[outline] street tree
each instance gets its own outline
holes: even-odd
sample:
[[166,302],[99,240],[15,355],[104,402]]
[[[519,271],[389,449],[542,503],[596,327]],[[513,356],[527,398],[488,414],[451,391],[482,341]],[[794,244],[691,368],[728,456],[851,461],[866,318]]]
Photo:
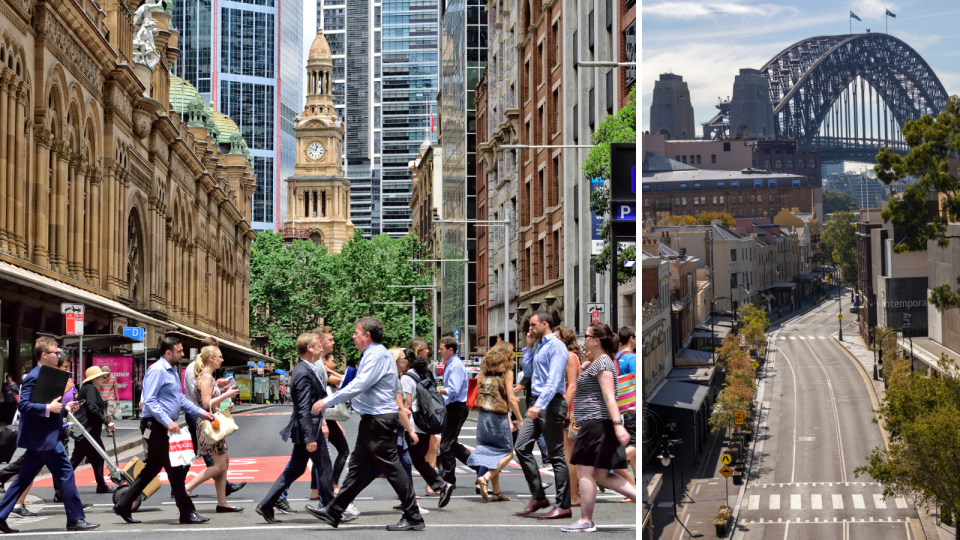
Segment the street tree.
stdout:
[[740,333],[746,346],[753,351],[760,351],[766,340],[765,330],[771,326],[766,311],[752,304],[746,303],[739,307],[738,314],[741,325]]
[[832,214],[838,212],[857,212],[860,208],[860,204],[856,198],[846,193],[824,189],[822,195],[823,210],[824,214]]
[[657,221],[657,226],[678,226],[682,224],[687,225],[698,225],[699,223],[696,217],[690,216],[667,216]]
[[[952,240],[958,238],[948,234],[947,225],[960,219],[960,181],[950,163],[960,152],[960,97],[955,95],[948,98],[945,111],[935,117],[924,115],[917,120],[907,121],[903,128],[904,139],[911,150],[904,157],[887,148],[881,148],[874,168],[879,179],[888,185],[909,176],[919,179],[915,183],[908,185],[901,196],[891,200],[881,214],[883,222],[891,222],[905,232],[904,239],[894,245],[894,252],[899,253],[928,249],[928,242],[933,242],[942,249],[947,248]],[[933,289],[929,302],[942,312],[954,307],[960,307],[960,288],[952,289],[946,284]],[[939,195],[939,212],[929,212],[927,199],[932,192]]]
[[727,212],[703,212],[696,217],[700,225],[710,225],[714,219],[721,219],[723,227],[731,228],[736,226],[735,220],[731,214]]
[[918,373],[911,373],[908,362],[901,358],[884,368],[892,370],[887,378],[887,391],[878,413],[879,420],[889,433],[889,445],[875,448],[867,458],[867,465],[855,469],[856,475],[867,474],[883,485],[885,497],[912,496],[919,506],[939,506],[955,515],[960,514],[960,462],[956,458],[956,450],[960,445],[960,382],[954,361],[944,356],[939,360],[939,377],[928,377]]
[[352,336],[357,318],[368,316],[378,317],[384,324],[384,344],[388,346],[404,346],[412,336],[412,310],[410,306],[379,305],[375,302],[409,303],[414,295],[417,300],[417,336],[432,338],[432,316],[429,310],[432,293],[428,290],[396,289],[388,285],[429,285],[432,276],[406,260],[419,257],[425,248],[411,235],[397,238],[381,235],[366,241],[358,228],[351,240],[344,244],[340,253],[330,254],[325,246],[299,240],[286,244],[280,236],[270,231],[259,233],[251,249],[251,282],[250,289],[251,335],[265,335],[272,356],[283,363],[295,358],[295,340],[298,335],[322,323],[333,328],[337,349],[334,354],[354,365],[362,354],[353,347]]
[[854,283],[857,279],[857,249],[855,215],[849,212],[836,212],[828,222],[821,237],[822,251],[825,260],[839,268],[842,280],[848,283]]
[[[609,219],[610,206],[609,183],[611,173],[610,156],[610,143],[637,142],[636,125],[636,85],[631,90],[626,104],[614,114],[606,117],[600,124],[592,136],[594,147],[590,149],[582,167],[585,178],[593,179],[602,178],[605,186],[594,191],[591,197],[591,211],[598,216],[604,216],[604,224],[601,230],[601,237],[604,242],[604,248],[600,254],[592,256],[591,265],[597,274],[604,274],[609,270],[611,233]],[[636,246],[617,245],[619,261],[636,260]],[[618,284],[625,284],[635,277],[635,267],[621,267],[617,269]]]

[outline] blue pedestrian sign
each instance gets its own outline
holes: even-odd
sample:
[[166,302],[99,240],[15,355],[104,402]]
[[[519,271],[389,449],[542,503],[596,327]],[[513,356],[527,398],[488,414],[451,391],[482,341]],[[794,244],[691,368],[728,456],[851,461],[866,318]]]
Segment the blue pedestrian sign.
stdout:
[[139,341],[144,341],[144,337],[145,329],[140,327],[123,327],[123,335]]
[[454,328],[453,336],[455,340],[459,343],[461,340],[461,331],[459,327],[455,327],[457,328]]

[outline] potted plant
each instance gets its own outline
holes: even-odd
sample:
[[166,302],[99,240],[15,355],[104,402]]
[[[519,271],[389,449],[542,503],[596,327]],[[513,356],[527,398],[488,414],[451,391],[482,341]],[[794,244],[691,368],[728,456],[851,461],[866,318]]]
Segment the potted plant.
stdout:
[[730,506],[725,505],[720,507],[719,511],[713,523],[718,537],[722,538],[726,536],[727,532],[727,527],[732,515]]

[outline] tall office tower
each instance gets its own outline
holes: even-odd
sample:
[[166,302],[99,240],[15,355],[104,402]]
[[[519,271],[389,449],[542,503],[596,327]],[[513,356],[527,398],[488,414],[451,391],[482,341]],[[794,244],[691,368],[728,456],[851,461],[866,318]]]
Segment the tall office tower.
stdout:
[[420,144],[426,139],[436,140],[435,134],[431,134],[431,116],[436,114],[438,9],[437,0],[404,1],[358,0],[317,0],[317,19],[330,45],[334,63],[333,72],[335,107],[339,116],[345,120],[345,155],[347,176],[351,182],[351,219],[367,238],[383,233],[399,236],[406,235],[411,226],[410,199],[413,187],[407,163],[418,155]]
[[[476,216],[476,131],[475,88],[483,73],[487,60],[487,35],[486,2],[479,0],[445,0],[440,6],[440,53],[441,57],[440,92],[441,145],[443,153],[442,220],[474,220]],[[464,263],[447,262],[442,265],[441,286],[443,290],[440,321],[443,334],[460,334],[462,356],[476,350],[477,263]],[[447,259],[464,259],[476,261],[476,226],[461,224],[442,224],[442,258]]]
[[284,191],[277,188],[284,171],[293,172],[295,157],[290,151],[280,153],[283,139],[293,143],[292,118],[303,104],[302,59],[302,0],[259,0],[255,2],[196,0],[174,0],[173,26],[181,31],[180,42],[187,52],[173,65],[174,74],[194,84],[205,102],[212,103],[212,108],[229,116],[238,126],[253,156],[257,187],[253,195],[252,227],[257,230],[275,230],[282,219],[281,209],[286,210]]

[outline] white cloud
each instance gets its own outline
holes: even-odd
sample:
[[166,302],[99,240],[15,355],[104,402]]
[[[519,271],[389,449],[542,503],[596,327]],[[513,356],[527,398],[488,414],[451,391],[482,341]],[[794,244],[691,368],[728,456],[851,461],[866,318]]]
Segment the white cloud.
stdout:
[[796,13],[797,9],[792,7],[773,4],[765,4],[751,5],[735,3],[672,2],[668,1],[642,6],[642,13],[646,16],[657,16],[671,18],[682,18],[686,19],[716,15],[767,16],[771,16],[786,10]]

